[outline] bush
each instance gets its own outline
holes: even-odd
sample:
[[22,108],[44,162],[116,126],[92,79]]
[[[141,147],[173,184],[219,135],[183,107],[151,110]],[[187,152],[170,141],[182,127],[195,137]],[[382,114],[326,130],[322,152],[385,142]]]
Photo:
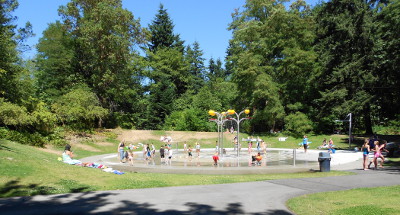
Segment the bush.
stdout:
[[57,146],[63,146],[67,144],[67,141],[65,139],[65,132],[64,128],[60,127],[58,127],[54,129],[52,133],[47,136],[48,142],[49,144]]
[[77,88],[62,96],[52,107],[62,122],[66,124],[70,127],[75,130],[85,130],[94,128],[96,126],[95,121],[97,120],[101,121],[105,118],[108,113],[108,110],[101,107],[99,100],[94,93],[90,91],[87,87],[82,86]]
[[19,105],[4,101],[4,99],[0,97],[0,124],[2,124],[8,126],[21,127],[26,126],[32,124],[32,118],[27,111],[28,110],[24,107],[19,106]]
[[51,144],[59,146],[65,145],[67,142],[64,138],[65,136],[64,131],[62,128],[58,128],[54,129],[54,132],[46,136],[38,132],[33,132],[10,130],[6,128],[2,127],[0,129],[0,139],[4,139],[16,142],[23,144],[35,146],[39,147],[43,147],[46,144]]
[[165,120],[164,129],[167,130],[192,131],[210,131],[212,127],[211,123],[208,120],[206,112],[199,109],[193,108],[189,108],[181,111],[175,111],[170,114]]
[[113,117],[115,121],[116,125],[120,126],[121,128],[130,129],[135,129],[134,120],[134,114],[126,113],[113,112]]
[[10,130],[3,128],[1,129],[0,130],[0,134],[2,139],[5,139],[23,144],[35,146],[42,147],[46,144],[47,140],[48,139],[40,134],[41,133],[36,132],[32,133],[26,132],[19,132],[14,130]]
[[313,126],[311,121],[304,113],[300,112],[297,112],[293,114],[290,114],[287,116],[285,118],[286,131],[290,132],[293,136],[297,137],[301,137],[303,135],[312,131]]

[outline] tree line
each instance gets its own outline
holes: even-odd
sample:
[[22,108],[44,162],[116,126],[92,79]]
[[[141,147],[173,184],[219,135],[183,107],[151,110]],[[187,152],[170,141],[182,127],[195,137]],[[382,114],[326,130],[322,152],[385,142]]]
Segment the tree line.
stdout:
[[249,0],[240,8],[233,12],[229,29],[233,33],[224,59],[204,59],[200,43],[186,44],[174,30],[174,24],[162,3],[148,27],[142,27],[139,19],[135,18],[132,12],[122,8],[122,0],[72,0],[58,9],[60,20],[50,23],[37,44],[37,55],[31,60],[22,59],[21,55],[27,48],[24,44],[25,39],[33,35],[31,23],[19,28],[14,23],[17,18],[11,14],[18,6],[17,0],[0,0],[0,138],[17,139],[40,145],[61,140],[64,130],[86,131],[98,128],[160,129],[173,130],[214,131],[216,126],[208,121],[207,111],[212,109],[217,111],[251,109],[252,118],[243,125],[246,132],[264,132],[272,130],[282,130],[297,135],[307,132],[331,132],[335,125],[335,119],[341,119],[351,112],[354,117],[354,129],[367,133],[373,133],[373,126],[378,124],[397,125],[400,120],[398,112],[400,95],[399,74],[399,35],[400,5],[399,0],[370,1],[362,0],[333,0],[311,7],[302,0],[298,0],[288,6],[286,0]]

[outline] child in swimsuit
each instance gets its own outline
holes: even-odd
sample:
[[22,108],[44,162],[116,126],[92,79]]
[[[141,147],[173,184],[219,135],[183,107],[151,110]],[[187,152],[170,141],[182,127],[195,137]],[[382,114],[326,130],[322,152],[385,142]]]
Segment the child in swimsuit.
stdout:
[[381,156],[381,150],[382,146],[380,145],[379,141],[375,141],[374,143],[375,145],[375,149],[373,161],[374,165],[375,168],[373,169],[377,169],[378,167],[377,159]]
[[369,139],[367,139],[369,138],[365,139],[364,143],[361,149],[363,153],[363,168],[364,170],[368,170],[367,166],[369,153],[370,152]]

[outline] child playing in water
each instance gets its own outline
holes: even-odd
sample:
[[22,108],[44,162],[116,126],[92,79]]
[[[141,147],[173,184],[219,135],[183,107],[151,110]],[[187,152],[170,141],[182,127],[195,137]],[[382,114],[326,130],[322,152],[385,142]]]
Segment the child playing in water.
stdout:
[[260,154],[260,153],[259,151],[255,158],[257,162],[255,163],[258,165],[262,164],[261,163],[262,157]]
[[168,159],[167,163],[170,165],[171,165],[171,161],[173,153],[172,149],[168,148]]
[[199,157],[200,153],[200,144],[198,143],[196,143],[196,149],[197,157]]
[[188,150],[188,158],[190,162],[192,159],[192,149],[191,145],[189,145]]
[[218,165],[219,155],[218,157],[218,152],[216,152],[212,157],[214,161],[214,165]]
[[161,145],[159,152],[160,152],[160,159],[161,163],[164,163],[165,161],[165,151],[164,146]]

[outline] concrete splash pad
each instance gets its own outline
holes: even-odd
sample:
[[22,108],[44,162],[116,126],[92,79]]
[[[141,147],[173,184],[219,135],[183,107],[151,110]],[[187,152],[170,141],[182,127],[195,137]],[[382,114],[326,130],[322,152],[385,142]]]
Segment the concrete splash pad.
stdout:
[[[129,172],[143,172],[162,173],[185,174],[255,174],[278,173],[286,173],[303,172],[313,170],[319,170],[318,158],[320,150],[310,150],[306,153],[302,150],[269,148],[266,154],[261,153],[263,158],[260,164],[256,165],[252,163],[251,155],[256,154],[256,150],[249,154],[247,150],[242,149],[238,158],[237,152],[232,149],[226,149],[226,154],[220,155],[218,165],[214,165],[212,157],[216,149],[201,149],[199,156],[194,151],[191,159],[182,149],[174,149],[172,158],[170,163],[161,162],[160,156],[157,150],[154,159],[146,160],[141,152],[135,152],[133,166],[129,163],[120,163],[116,153],[96,156],[80,159],[84,162],[91,162],[100,163],[118,170]],[[362,155],[353,152],[345,151],[337,151],[332,155],[331,166],[344,164],[358,160]]]

